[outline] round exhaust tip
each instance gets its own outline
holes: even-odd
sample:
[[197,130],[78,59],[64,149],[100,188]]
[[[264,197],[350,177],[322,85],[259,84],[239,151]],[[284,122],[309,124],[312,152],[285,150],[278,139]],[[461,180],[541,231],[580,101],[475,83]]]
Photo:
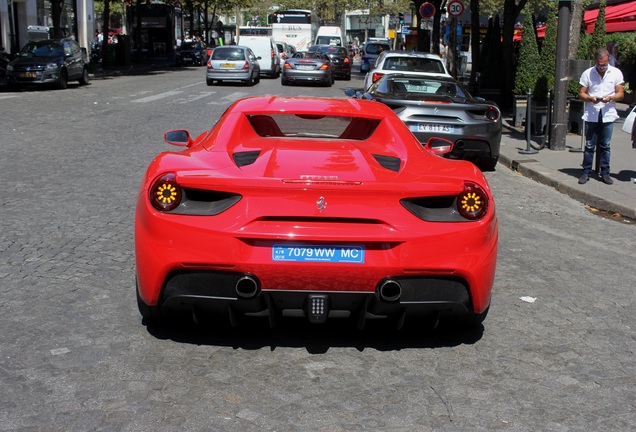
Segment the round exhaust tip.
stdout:
[[382,282],[379,287],[379,295],[382,300],[389,302],[393,302],[399,300],[402,291],[400,283],[395,280],[389,279]]
[[242,298],[251,298],[255,297],[258,293],[259,289],[259,283],[254,277],[246,275],[239,278],[237,282],[235,287],[237,295]]

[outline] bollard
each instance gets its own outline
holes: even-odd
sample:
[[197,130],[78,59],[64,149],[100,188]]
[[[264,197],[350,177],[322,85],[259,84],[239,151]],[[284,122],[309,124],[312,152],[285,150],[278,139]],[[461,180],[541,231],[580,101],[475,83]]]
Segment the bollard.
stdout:
[[539,152],[531,147],[531,114],[532,92],[530,87],[527,92],[526,120],[525,124],[526,132],[527,148],[524,150],[519,150],[519,154],[535,154]]

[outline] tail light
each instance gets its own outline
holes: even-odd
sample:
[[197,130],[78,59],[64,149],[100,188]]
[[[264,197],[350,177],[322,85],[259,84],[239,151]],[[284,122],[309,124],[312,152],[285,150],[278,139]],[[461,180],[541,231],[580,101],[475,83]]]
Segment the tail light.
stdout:
[[292,69],[291,65],[287,62],[284,63],[284,68],[287,69]]
[[245,70],[249,70],[250,66],[249,62],[247,61],[246,60],[242,69]]
[[382,73],[373,73],[372,78],[372,82],[375,82],[381,78],[384,74]]
[[324,70],[329,68],[328,64],[325,64],[321,65],[319,69]]
[[213,69],[212,60],[210,60],[212,59],[208,60],[207,64],[207,68],[209,69]]
[[350,59],[349,57],[345,57],[343,61],[346,65],[347,64],[350,63]]
[[482,218],[487,212],[489,204],[489,198],[485,191],[479,186],[470,182],[465,182],[465,186],[464,189],[457,199],[457,209],[461,216],[470,220],[476,220]]
[[173,210],[181,204],[182,194],[182,189],[176,181],[176,176],[172,172],[161,176],[154,182],[149,190],[149,199],[152,206],[159,211],[166,212]]
[[495,107],[491,106],[487,108],[486,115],[486,116],[489,120],[496,121],[499,119],[500,113],[498,109]]

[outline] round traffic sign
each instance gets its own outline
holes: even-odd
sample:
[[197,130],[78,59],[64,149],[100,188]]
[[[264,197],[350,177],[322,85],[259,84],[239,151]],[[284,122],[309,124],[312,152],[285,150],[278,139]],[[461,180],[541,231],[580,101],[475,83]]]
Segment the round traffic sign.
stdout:
[[424,2],[420,7],[419,9],[420,15],[422,18],[428,19],[432,17],[435,13],[435,7],[432,3],[428,2]]
[[457,0],[454,0],[449,3],[448,9],[448,13],[452,16],[456,17],[462,15],[464,11],[464,5],[461,1]]

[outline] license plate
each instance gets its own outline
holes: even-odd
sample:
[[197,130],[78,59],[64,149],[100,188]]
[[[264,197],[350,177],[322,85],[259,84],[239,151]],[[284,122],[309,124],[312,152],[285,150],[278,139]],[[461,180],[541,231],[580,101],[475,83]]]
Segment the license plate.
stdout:
[[297,69],[302,70],[313,70],[314,68],[314,66],[312,65],[297,65]]
[[36,72],[23,72],[22,74],[21,72],[21,77],[28,78],[36,78],[37,75]]
[[360,246],[325,245],[279,244],[275,244],[272,248],[272,260],[279,262],[306,262],[337,263],[364,264],[364,248]]
[[450,125],[430,124],[420,123],[416,125],[410,130],[417,132],[426,132],[445,133],[450,134],[454,133],[454,126]]
[[222,63],[221,66],[221,68],[226,69],[234,69],[235,67],[236,66],[232,63]]

